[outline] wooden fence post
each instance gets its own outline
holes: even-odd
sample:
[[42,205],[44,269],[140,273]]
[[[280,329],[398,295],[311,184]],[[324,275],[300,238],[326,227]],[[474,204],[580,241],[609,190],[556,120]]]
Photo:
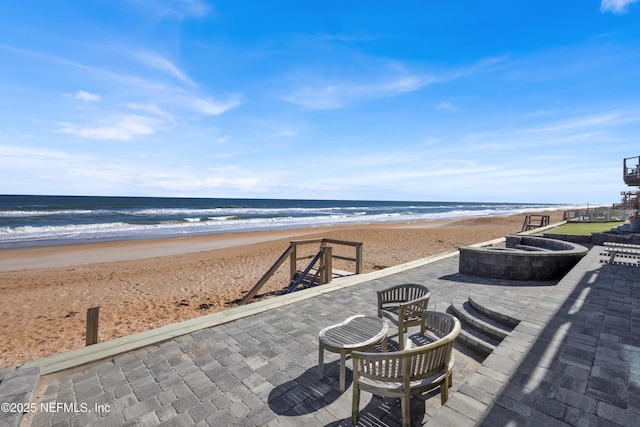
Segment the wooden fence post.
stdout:
[[356,274],[361,274],[363,271],[363,243],[359,243],[355,246],[356,250],[356,264],[355,268],[356,270]]
[[297,243],[295,242],[290,242],[291,251],[290,260],[290,280],[294,280],[297,272]]
[[322,253],[321,264],[322,268],[321,275],[321,284],[325,284],[331,281],[333,276],[332,265],[332,247],[323,245],[321,248]]
[[99,310],[99,306],[95,307],[91,307],[87,309],[86,337],[86,346],[92,345],[98,343],[98,328]]

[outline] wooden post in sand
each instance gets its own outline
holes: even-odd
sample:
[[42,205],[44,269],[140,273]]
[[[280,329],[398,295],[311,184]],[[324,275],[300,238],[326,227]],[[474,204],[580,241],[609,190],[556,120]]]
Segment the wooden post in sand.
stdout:
[[99,306],[95,307],[91,307],[87,309],[86,337],[86,346],[92,345],[98,343],[98,330]]

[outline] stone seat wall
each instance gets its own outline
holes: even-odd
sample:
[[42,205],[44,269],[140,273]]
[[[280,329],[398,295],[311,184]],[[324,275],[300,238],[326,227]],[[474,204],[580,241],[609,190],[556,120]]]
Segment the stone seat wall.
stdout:
[[[540,237],[516,235],[508,235],[506,239],[506,248],[484,247],[460,247],[459,273],[475,276],[512,280],[533,281],[559,280],[588,252],[587,248],[578,244]],[[520,250],[517,246],[524,247]]]

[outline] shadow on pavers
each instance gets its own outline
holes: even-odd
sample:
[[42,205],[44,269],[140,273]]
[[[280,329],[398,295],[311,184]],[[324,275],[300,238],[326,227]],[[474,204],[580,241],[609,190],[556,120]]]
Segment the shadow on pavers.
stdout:
[[[339,379],[340,361],[336,360],[325,364],[324,378],[321,382],[318,377],[318,365],[308,369],[300,376],[275,387],[270,393],[268,399],[269,408],[278,415],[291,416],[297,416],[312,413],[329,405],[343,394],[339,390]],[[352,379],[351,369],[347,369],[345,379],[346,388],[350,386]]]
[[[363,407],[362,405],[366,400],[366,396],[371,394],[363,392],[361,396],[361,404],[357,426],[386,427],[394,427],[402,425],[401,401],[399,398],[385,397],[373,395],[367,405]],[[410,405],[411,421],[411,426],[422,426],[425,420],[426,401],[435,396],[439,396],[439,388],[418,396],[412,396]],[[341,427],[352,426],[351,417],[325,425],[328,427]]]
[[[478,425],[489,427],[497,425],[544,425],[562,422],[572,426],[591,425],[614,425],[637,426],[640,412],[640,339],[638,333],[640,322],[640,294],[638,290],[637,267],[616,266],[609,264],[595,264],[584,271],[557,310],[552,311],[549,319],[539,319],[542,329],[510,374],[510,380],[495,398]],[[506,358],[493,357],[489,368],[500,370]]]

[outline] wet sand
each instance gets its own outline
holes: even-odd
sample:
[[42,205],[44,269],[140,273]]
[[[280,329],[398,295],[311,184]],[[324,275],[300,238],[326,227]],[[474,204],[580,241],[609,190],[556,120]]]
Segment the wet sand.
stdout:
[[[0,368],[84,346],[86,311],[89,307],[100,306],[99,340],[104,341],[222,310],[228,307],[230,302],[243,297],[289,245],[289,241],[324,237],[363,243],[364,273],[453,250],[457,247],[490,240],[520,231],[525,214],[502,217],[488,217],[441,221],[374,224],[176,238],[95,243],[0,250],[0,313],[2,320],[0,327]],[[288,262],[263,287],[260,293],[279,290],[287,284]],[[354,256],[354,248],[334,246],[334,255]],[[354,272],[354,264],[336,260],[333,267]],[[298,256],[312,256],[319,247],[309,244]],[[562,220],[562,211],[544,212],[551,215],[551,224]],[[297,265],[302,269],[304,260]]]

